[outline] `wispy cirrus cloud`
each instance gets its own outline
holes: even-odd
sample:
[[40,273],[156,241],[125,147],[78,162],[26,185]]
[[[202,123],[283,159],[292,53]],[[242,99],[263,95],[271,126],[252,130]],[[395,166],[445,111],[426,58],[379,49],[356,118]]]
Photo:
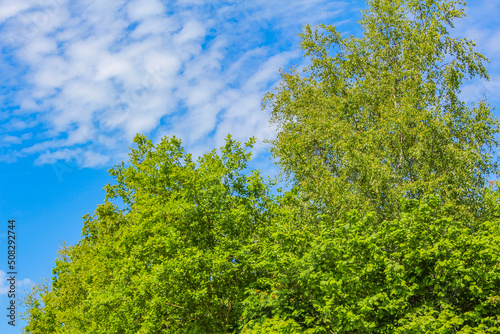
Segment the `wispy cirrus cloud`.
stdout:
[[0,32],[8,37],[2,43],[4,62],[11,67],[5,70],[16,83],[10,91],[4,90],[7,118],[2,120],[5,138],[21,138],[24,133],[34,133],[22,141],[5,139],[9,144],[4,154],[12,157],[35,156],[39,165],[60,160],[75,160],[82,166],[97,166],[123,154],[135,133],[146,133],[156,138],[172,134],[182,137],[186,144],[200,151],[221,143],[224,136],[230,132],[240,140],[255,135],[261,139],[271,134],[266,115],[260,111],[260,101],[264,92],[278,79],[278,69],[288,67],[291,61],[298,58],[297,34],[302,24],[348,17],[354,15],[347,2],[318,0],[264,1],[189,1],[131,0],[82,1],[52,0],[42,3],[7,0]]

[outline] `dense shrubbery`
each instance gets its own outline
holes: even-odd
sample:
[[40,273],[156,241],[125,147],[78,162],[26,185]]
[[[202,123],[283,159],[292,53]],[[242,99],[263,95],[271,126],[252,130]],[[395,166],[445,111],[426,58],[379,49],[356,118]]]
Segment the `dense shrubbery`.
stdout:
[[[456,0],[373,0],[362,21],[366,34],[361,38],[342,39],[332,26],[323,31],[306,28],[302,46],[313,61],[304,78],[295,72],[283,73],[282,86],[265,100],[279,132],[271,150],[294,187],[289,191],[274,191],[275,181],[263,179],[258,171],[247,171],[253,139],[244,146],[228,137],[225,146],[194,161],[176,138],[165,138],[157,145],[138,134],[128,163],[110,170],[116,184],[106,186],[106,201],[91,215],[85,217],[81,240],[74,246],[63,248],[54,268],[51,286],[38,286],[26,300],[28,323],[26,333],[477,333],[500,333],[500,193],[494,183],[488,188],[486,180],[499,171],[493,153],[497,148],[498,122],[485,100],[469,108],[457,98],[464,75],[487,76],[482,56],[472,50],[473,42],[450,38],[445,28],[464,13]],[[121,209],[112,202],[115,198],[124,203]]]

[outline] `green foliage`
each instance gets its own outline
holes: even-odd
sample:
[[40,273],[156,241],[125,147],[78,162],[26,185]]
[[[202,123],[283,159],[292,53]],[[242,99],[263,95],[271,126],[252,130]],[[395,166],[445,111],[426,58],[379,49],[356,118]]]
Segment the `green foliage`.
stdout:
[[257,263],[268,270],[268,276],[262,277],[248,290],[244,315],[247,323],[261,319],[287,319],[282,325],[300,324],[302,333],[484,333],[500,332],[500,221],[477,223],[453,220],[455,206],[442,204],[438,197],[430,196],[423,199],[403,202],[401,218],[379,224],[372,213],[362,217],[356,210],[346,213],[343,218],[333,222],[323,215],[310,224],[304,223],[313,217],[302,219],[302,225],[290,230],[286,224],[276,226]]
[[[75,246],[63,249],[54,269],[52,288],[42,293],[41,304],[36,298],[29,301],[29,324],[26,328],[27,333],[44,333],[48,327],[52,333],[221,333],[234,331],[239,325],[237,316],[241,311],[245,290],[240,288],[255,280],[257,273],[253,269],[252,254],[257,251],[256,237],[266,225],[273,202],[269,194],[270,183],[264,181],[258,172],[243,174],[250,156],[241,145],[229,138],[220,153],[213,151],[194,161],[183,149],[179,140],[165,137],[156,147],[142,135],[135,138],[136,148],[130,153],[130,166],[121,165],[110,171],[118,183],[107,187],[107,201],[98,208],[93,216],[86,216],[81,241]],[[118,196],[127,207],[121,211],[109,201]],[[246,146],[254,144],[253,138]]]
[[245,333],[252,334],[261,334],[265,333],[282,334],[297,334],[301,333],[301,328],[297,323],[292,320],[288,319],[270,318],[263,318],[261,322],[255,322],[251,321],[245,329]]
[[493,153],[497,146],[498,122],[487,102],[481,99],[476,105],[468,106],[459,98],[461,84],[468,77],[489,78],[484,65],[485,57],[474,51],[474,41],[451,37],[448,30],[454,19],[464,16],[463,0],[372,0],[361,21],[365,33],[360,38],[350,37],[345,38],[332,26],[321,25],[319,29],[304,28],[301,46],[310,62],[303,76],[295,70],[282,74],[282,82],[275,92],[267,95],[264,103],[279,131],[272,150],[286,176],[293,180],[303,193],[328,213],[339,215],[354,208],[366,213],[374,210],[381,218],[392,219],[400,213],[399,199],[403,197],[418,199],[429,193],[439,194],[443,200],[453,202],[477,216],[482,211],[481,202],[486,178],[497,171],[497,161]]
[[[192,210],[198,211],[197,203],[176,197],[191,188],[184,185],[176,194],[174,204],[186,203],[182,209],[171,207],[169,201],[154,207],[137,207],[124,213],[109,203],[99,207],[94,218],[87,217],[84,237],[78,245],[63,249],[54,271],[52,290],[42,290],[38,298],[30,297],[28,333],[346,333],[500,333],[500,225],[498,205],[499,192],[490,192],[492,220],[483,222],[454,220],[455,206],[443,203],[436,195],[403,202],[401,218],[379,223],[373,213],[363,216],[353,209],[334,222],[329,216],[309,211],[294,193],[286,193],[275,199],[263,195],[233,216],[251,220],[258,216],[242,233],[227,239],[228,229],[214,238],[206,237],[199,243],[199,230],[182,229],[184,224],[195,221]],[[243,175],[242,188],[249,192],[251,182],[263,190],[269,186]],[[173,209],[178,210],[175,219],[152,220],[163,213],[174,214]],[[205,234],[223,226],[224,217],[220,216]],[[211,184],[221,190],[228,186],[219,180]],[[118,227],[109,235],[105,229],[118,221]],[[89,231],[89,227],[98,225],[102,235]],[[219,214],[228,215],[233,211],[227,208]],[[196,188],[202,193],[209,188]]]

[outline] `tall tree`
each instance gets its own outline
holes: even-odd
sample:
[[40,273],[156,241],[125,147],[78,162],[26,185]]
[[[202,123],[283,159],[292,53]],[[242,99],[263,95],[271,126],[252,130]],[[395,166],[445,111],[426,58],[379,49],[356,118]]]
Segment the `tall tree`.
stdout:
[[466,38],[461,39],[450,36],[450,30],[455,19],[465,16],[464,0],[371,0],[360,22],[364,30],[362,37],[342,37],[335,27],[322,25],[315,29],[305,27],[300,45],[311,62],[302,75],[295,69],[282,73],[282,81],[276,91],[265,96],[264,105],[270,112],[278,131],[272,150],[287,177],[293,180],[305,195],[334,215],[355,208],[364,212],[375,211],[385,218],[396,217],[400,211],[400,197],[418,199],[430,192],[439,194],[443,200],[450,200],[476,215],[480,212],[485,182],[490,174],[497,172],[497,161],[494,152],[497,146],[498,122],[492,112],[492,107],[484,99],[468,106],[460,98],[460,88],[467,77],[489,78],[484,65],[485,57],[474,50],[474,42]]

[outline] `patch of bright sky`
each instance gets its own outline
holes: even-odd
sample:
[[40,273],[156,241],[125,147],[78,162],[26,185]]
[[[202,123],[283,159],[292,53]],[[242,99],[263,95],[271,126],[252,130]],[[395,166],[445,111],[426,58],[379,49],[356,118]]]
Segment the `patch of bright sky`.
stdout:
[[[279,69],[304,64],[298,44],[302,24],[331,23],[346,34],[359,33],[357,23],[365,1],[289,0],[219,0],[131,0],[5,0],[0,3],[0,245],[5,245],[6,220],[13,217],[18,221],[20,273],[19,280],[38,282],[49,276],[62,239],[72,245],[79,239],[83,215],[94,210],[104,197],[103,186],[112,180],[107,176],[107,168],[125,159],[135,133],[143,133],[157,141],[166,134],[181,137],[189,152],[199,155],[222,144],[228,132],[237,140],[246,141],[251,135],[258,138],[255,167],[271,174],[275,171],[267,158],[267,147],[261,141],[275,135],[260,105],[262,97],[279,80]],[[477,40],[479,48],[490,60],[491,83],[473,82],[462,91],[466,99],[475,100],[486,92],[496,106],[500,89],[500,25],[495,18],[500,8],[496,1],[478,0],[469,2],[469,17],[457,25],[457,33]],[[5,282],[0,281],[0,305],[6,305]],[[19,333],[6,327],[1,310],[0,332]],[[0,279],[5,272],[2,253],[6,246],[0,246]]]

